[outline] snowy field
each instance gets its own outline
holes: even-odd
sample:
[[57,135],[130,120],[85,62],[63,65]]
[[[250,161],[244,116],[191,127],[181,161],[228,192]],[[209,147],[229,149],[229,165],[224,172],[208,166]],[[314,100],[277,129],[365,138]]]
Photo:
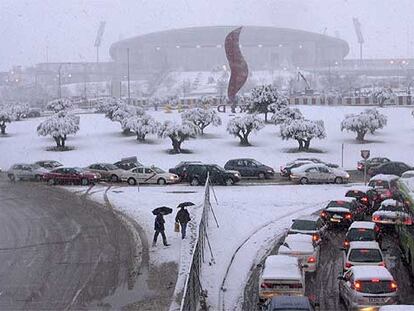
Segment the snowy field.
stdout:
[[[279,128],[273,125],[267,125],[265,129],[250,137],[251,147],[240,147],[236,138],[228,134],[225,129],[227,122],[231,115],[222,113],[223,126],[217,127],[207,127],[205,137],[184,142],[182,147],[192,152],[188,154],[171,155],[166,152],[172,147],[169,139],[160,139],[155,136],[148,136],[148,143],[138,143],[134,136],[127,137],[122,135],[120,124],[107,119],[102,115],[97,114],[81,115],[80,130],[77,134],[68,138],[67,145],[75,147],[73,151],[59,152],[46,151],[46,148],[54,145],[54,141],[47,137],[39,137],[35,129],[42,119],[33,119],[10,123],[7,127],[8,136],[0,138],[0,167],[5,169],[15,162],[32,162],[43,159],[55,159],[67,165],[85,166],[95,162],[114,162],[125,156],[137,155],[140,162],[149,165],[154,164],[168,170],[182,160],[197,160],[224,165],[228,159],[239,157],[252,157],[269,165],[278,170],[279,166],[296,157],[312,155],[331,162],[341,164],[341,145],[344,144],[344,168],[354,169],[359,158],[361,149],[371,149],[371,156],[385,156],[412,164],[412,152],[414,145],[414,121],[409,108],[395,107],[384,108],[379,111],[388,116],[388,125],[373,135],[367,134],[367,144],[356,143],[354,133],[340,132],[340,123],[346,113],[357,113],[365,108],[358,107],[335,107],[305,106],[300,108],[307,119],[322,119],[325,123],[327,138],[323,140],[313,140],[310,147],[317,149],[322,153],[304,154],[292,153],[297,147],[296,141],[283,141],[279,136]],[[180,114],[175,111],[170,113],[152,111],[149,113],[159,120],[180,119]]]

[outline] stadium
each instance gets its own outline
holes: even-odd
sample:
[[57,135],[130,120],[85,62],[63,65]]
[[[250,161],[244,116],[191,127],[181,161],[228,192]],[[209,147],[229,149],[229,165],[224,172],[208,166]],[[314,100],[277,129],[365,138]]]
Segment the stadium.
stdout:
[[[162,31],[138,36],[113,43],[109,52],[114,62],[118,72],[125,72],[129,53],[130,70],[132,74],[144,76],[150,74],[172,71],[186,72],[193,71],[210,71],[227,64],[224,48],[224,43],[226,35],[238,26],[211,26],[209,27],[195,27]],[[348,43],[344,40],[320,34],[299,30],[272,27],[254,26],[244,26],[240,36],[240,43],[242,51],[251,71],[270,70],[286,70],[313,69],[341,63],[349,51]]]

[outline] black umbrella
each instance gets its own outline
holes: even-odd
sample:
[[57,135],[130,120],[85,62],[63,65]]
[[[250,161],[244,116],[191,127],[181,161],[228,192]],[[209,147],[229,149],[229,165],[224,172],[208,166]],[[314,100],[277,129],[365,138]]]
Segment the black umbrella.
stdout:
[[196,205],[192,202],[183,202],[179,204],[178,204],[177,208],[188,207],[188,206],[192,206]]
[[156,208],[151,212],[155,215],[161,214],[166,215],[167,215],[172,213],[173,209],[165,206],[164,206]]

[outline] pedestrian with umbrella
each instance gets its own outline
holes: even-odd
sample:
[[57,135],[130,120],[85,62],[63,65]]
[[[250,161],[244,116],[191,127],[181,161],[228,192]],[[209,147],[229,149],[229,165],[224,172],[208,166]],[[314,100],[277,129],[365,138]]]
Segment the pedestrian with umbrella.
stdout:
[[181,230],[182,239],[185,239],[186,235],[186,230],[187,224],[191,219],[188,210],[184,207],[196,205],[194,203],[190,202],[182,202],[184,203],[180,203],[177,207],[181,209],[176,214],[175,222],[180,224]]
[[155,247],[156,245],[159,234],[161,234],[163,241],[164,246],[169,246],[165,233],[165,227],[164,225],[165,221],[163,215],[167,215],[171,213],[172,213],[172,209],[168,207],[163,206],[155,209],[151,212],[156,216],[154,226],[155,233],[154,234],[153,242],[152,246]]

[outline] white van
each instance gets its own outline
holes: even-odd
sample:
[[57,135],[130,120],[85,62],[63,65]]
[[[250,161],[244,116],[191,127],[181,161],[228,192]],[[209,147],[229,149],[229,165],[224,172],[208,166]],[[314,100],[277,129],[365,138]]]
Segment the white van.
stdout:
[[273,256],[268,256],[264,264],[262,272],[259,281],[259,296],[261,303],[275,296],[285,295],[292,296],[303,296],[305,293],[305,281],[297,258],[284,255],[271,255]]

